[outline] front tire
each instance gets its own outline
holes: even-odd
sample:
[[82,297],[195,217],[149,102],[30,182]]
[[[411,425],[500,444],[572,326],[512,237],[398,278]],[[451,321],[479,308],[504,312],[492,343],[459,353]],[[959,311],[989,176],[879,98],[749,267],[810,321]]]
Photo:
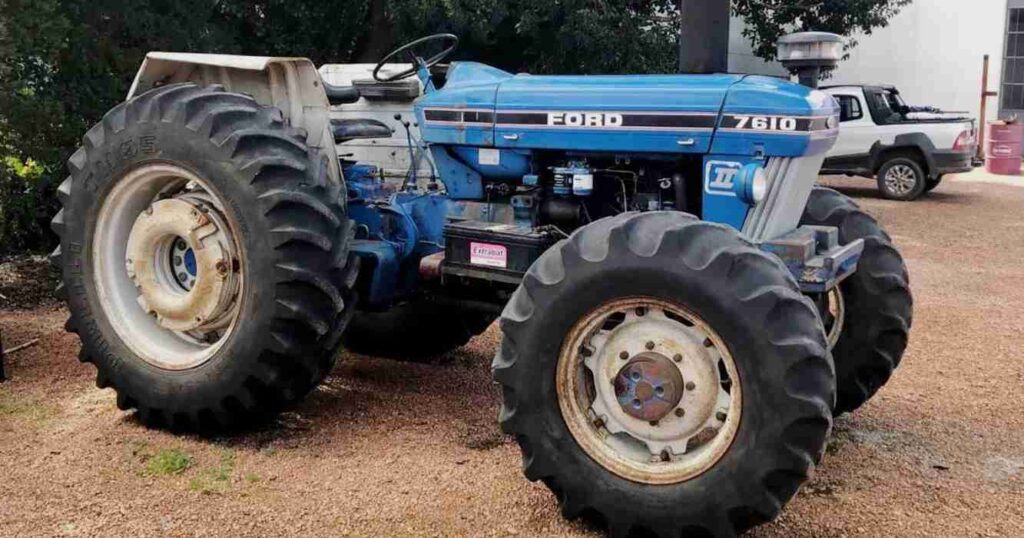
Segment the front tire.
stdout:
[[[676,212],[623,214],[590,224],[548,250],[534,263],[502,314],[503,341],[493,363],[493,377],[503,388],[502,430],[515,436],[522,450],[526,478],[543,481],[555,494],[566,517],[588,515],[604,522],[613,536],[645,531],[659,535],[731,535],[774,518],[808,477],[822,453],[831,425],[831,407],[834,402],[834,374],[821,322],[813,304],[803,295],[787,269],[776,259],[753,247],[733,230]],[[619,366],[614,398],[608,398],[610,370]],[[662,399],[671,398],[679,407],[663,406]],[[716,367],[704,374],[708,357]]]
[[840,244],[846,244],[857,239],[864,239],[865,245],[856,272],[841,283],[839,288],[843,313],[838,327],[830,327],[836,336],[832,352],[837,374],[838,396],[835,414],[853,411],[862,405],[886,383],[899,365],[906,346],[912,321],[913,303],[907,271],[901,256],[877,221],[858,207],[851,199],[832,189],[814,187],[800,224],[830,226],[838,228]]
[[258,105],[251,97],[187,83],[158,87],[115,107],[84,136],[84,145],[69,160],[70,177],[57,189],[63,208],[52,223],[62,242],[51,258],[61,270],[71,317],[65,326],[82,340],[81,360],[97,366],[97,386],[115,388],[119,409],[135,408],[144,424],[178,430],[221,430],[265,417],[303,398],[332,368],[338,340],[353,304],[347,284],[358,265],[348,263],[351,228],[341,197],[345,187],[328,178],[326,160],[306,146],[305,137],[285,123],[279,109]]

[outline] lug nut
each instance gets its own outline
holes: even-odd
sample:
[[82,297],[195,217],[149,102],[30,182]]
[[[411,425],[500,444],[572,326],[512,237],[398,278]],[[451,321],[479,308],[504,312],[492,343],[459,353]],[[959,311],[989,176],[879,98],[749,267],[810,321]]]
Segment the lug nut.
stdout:
[[626,351],[621,351],[619,355],[619,357],[621,360],[625,360],[629,358],[629,353]]
[[682,408],[676,408],[674,412],[677,417],[683,417],[685,414],[685,410]]
[[215,264],[215,268],[218,273],[223,276],[227,274],[228,270],[228,265],[224,260],[220,260]]
[[650,427],[651,426],[653,426],[655,427],[659,425],[659,421],[655,420],[653,420],[649,422]]
[[709,338],[705,338],[703,345],[706,347],[712,347],[713,345],[713,343],[711,339]]
[[654,349],[655,345],[656,344],[652,341],[648,341],[645,346],[647,350],[650,350]]
[[593,424],[596,428],[600,428],[604,427],[604,423],[603,419],[599,418],[598,418],[594,420]]
[[696,385],[695,384],[694,382],[690,381],[691,382],[687,382],[685,386],[686,390],[690,390],[690,391],[694,390]]
[[683,358],[681,354],[676,354],[673,356],[673,360],[676,362],[681,362]]
[[727,416],[728,415],[724,412],[720,411],[716,413],[716,419],[723,422],[726,420]]

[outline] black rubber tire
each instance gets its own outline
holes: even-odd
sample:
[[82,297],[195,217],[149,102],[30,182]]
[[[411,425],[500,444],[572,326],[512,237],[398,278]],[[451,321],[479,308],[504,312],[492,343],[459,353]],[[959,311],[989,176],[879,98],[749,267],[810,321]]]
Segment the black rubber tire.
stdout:
[[[876,174],[877,182],[879,191],[884,198],[899,201],[911,201],[919,197],[925,190],[927,183],[927,176],[921,164],[915,159],[908,156],[891,157],[881,165]],[[904,194],[895,193],[888,189],[885,183],[885,177],[889,170],[896,165],[905,165],[912,169],[915,175],[915,185],[910,191]]]
[[890,238],[874,218],[863,211],[848,197],[831,189],[816,186],[809,199],[800,224],[832,226],[838,228],[840,243],[845,244],[857,239],[864,239],[865,246],[856,272],[839,285],[845,302],[845,322],[832,353],[836,369],[838,393],[835,415],[854,410],[862,405],[886,383],[900,362],[906,346],[912,322],[913,301],[909,285],[909,277],[901,255],[893,245]]
[[940,175],[933,179],[928,177],[925,188],[923,192],[930,192],[939,186],[943,179],[945,175]]
[[425,299],[416,299],[397,305],[384,312],[357,311],[342,337],[342,345],[353,352],[411,362],[424,362],[463,346],[472,338],[487,329],[497,316],[480,312],[468,311],[431,302]]
[[[57,190],[63,207],[51,223],[61,242],[51,258],[64,275],[58,293],[66,298],[71,315],[65,328],[78,334],[83,344],[79,359],[97,366],[97,386],[115,388],[119,409],[135,408],[143,424],[180,430],[218,431],[263,419],[301,399],[332,369],[340,336],[354,305],[350,289],[358,263],[350,263],[349,242],[353,229],[344,204],[344,187],[327,175],[327,160],[308,148],[303,134],[287,125],[278,109],[260,105],[249,96],[227,92],[220,86],[204,87],[188,83],[158,87],[115,107],[84,136],[84,144],[69,160],[70,175]],[[226,212],[241,246],[239,256],[246,280],[238,323],[225,345],[204,364],[187,370],[173,371],[155,367],[133,354],[115,332],[97,298],[91,256],[94,226],[102,200],[127,170],[152,161],[169,162],[187,168],[204,178],[229,207]]]
[[[501,428],[516,437],[522,451],[526,478],[544,481],[557,497],[564,517],[586,516],[603,522],[613,536],[647,532],[662,536],[731,535],[775,518],[819,462],[831,426],[835,389],[834,372],[818,312],[780,261],[752,246],[733,229],[677,212],[626,213],[591,223],[546,251],[532,266],[500,317],[504,339],[492,364],[493,376],[502,388]],[[561,345],[574,323],[592,309],[612,299],[629,296],[652,296],[684,305],[711,326],[726,343],[736,363],[743,388],[742,420],[729,450],[712,468],[691,480],[669,485],[642,484],[621,478],[599,465],[580,448],[561,415],[556,388],[556,371]]]

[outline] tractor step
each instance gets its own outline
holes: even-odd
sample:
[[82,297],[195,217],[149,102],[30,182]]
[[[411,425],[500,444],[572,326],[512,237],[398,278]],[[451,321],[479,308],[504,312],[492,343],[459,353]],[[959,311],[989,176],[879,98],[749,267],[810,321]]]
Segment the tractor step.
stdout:
[[864,246],[863,239],[857,239],[845,245],[839,245],[838,230],[832,227],[805,225],[781,237],[760,243],[760,248],[777,256],[784,262],[799,283],[801,290],[805,293],[822,293],[830,290],[855,271]]

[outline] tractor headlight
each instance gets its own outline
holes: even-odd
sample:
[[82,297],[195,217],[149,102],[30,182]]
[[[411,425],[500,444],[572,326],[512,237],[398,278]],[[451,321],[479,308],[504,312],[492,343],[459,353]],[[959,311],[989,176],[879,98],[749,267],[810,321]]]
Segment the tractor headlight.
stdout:
[[759,163],[749,163],[740,170],[737,180],[734,185],[734,189],[737,196],[746,203],[753,205],[760,203],[765,198],[768,188],[768,182],[765,170]]

